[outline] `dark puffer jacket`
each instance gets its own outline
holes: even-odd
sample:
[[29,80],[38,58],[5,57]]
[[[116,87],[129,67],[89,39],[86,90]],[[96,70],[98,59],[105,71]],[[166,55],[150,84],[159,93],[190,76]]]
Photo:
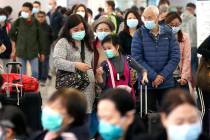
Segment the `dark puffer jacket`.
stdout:
[[160,89],[169,88],[174,87],[175,83],[174,84],[173,73],[177,66],[180,60],[180,50],[175,36],[172,32],[172,30],[169,26],[165,25],[160,25],[160,32],[158,36],[154,37],[150,31],[143,26],[135,33],[132,41],[131,50],[131,54],[134,59],[144,67],[146,68],[148,72],[149,82],[148,88],[151,89],[152,87],[152,83],[155,79],[158,74],[162,75],[165,79],[164,83],[159,86]]

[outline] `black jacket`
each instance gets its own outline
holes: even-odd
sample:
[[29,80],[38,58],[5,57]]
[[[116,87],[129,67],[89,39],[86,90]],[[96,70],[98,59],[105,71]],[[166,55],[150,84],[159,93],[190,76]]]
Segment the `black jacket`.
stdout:
[[2,27],[0,27],[0,42],[4,44],[6,48],[6,51],[4,53],[0,54],[0,58],[7,59],[11,58],[10,57],[10,55],[12,51],[12,47],[10,39],[7,33],[6,26]]
[[[85,125],[75,126],[69,126],[68,130],[67,128],[65,132],[66,133],[72,133],[76,136],[77,140],[89,140],[90,136],[89,133],[89,129],[87,124],[83,124]],[[45,136],[46,135],[48,131],[41,131],[43,132],[39,132],[33,136],[29,139],[27,140],[44,140]],[[55,139],[53,140],[62,140],[62,137],[60,136]]]
[[131,55],[131,49],[132,37],[128,32],[122,31],[119,33],[119,38],[120,44],[122,48],[122,54],[125,55]]
[[[151,135],[141,135],[141,134],[133,139],[131,140],[167,140],[167,135],[165,131],[163,131],[157,134]],[[210,140],[210,138],[202,134],[202,136],[201,134],[198,140]]]
[[201,45],[200,45],[198,49],[198,53],[205,57],[205,58],[209,58],[210,60],[210,36],[208,36]]
[[63,25],[63,17],[61,13],[57,10],[53,13],[49,12],[46,14],[49,16],[50,20],[50,25],[52,29],[53,35],[53,40],[56,40],[58,36],[58,34],[60,30]]

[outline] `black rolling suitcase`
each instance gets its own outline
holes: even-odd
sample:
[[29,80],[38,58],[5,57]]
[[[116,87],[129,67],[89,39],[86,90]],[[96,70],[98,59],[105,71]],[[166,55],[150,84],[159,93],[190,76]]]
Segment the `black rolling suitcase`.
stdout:
[[[9,83],[8,80],[7,81],[6,86],[8,86],[6,93],[0,93],[0,101],[4,107],[5,104],[6,105],[13,105],[19,107],[24,113],[26,117],[27,123],[32,130],[33,131],[40,130],[41,128],[41,111],[42,101],[41,96],[39,92],[31,92],[23,93],[23,85],[21,85],[22,81],[22,64],[17,62],[10,62],[6,65],[7,69],[7,75],[9,72],[9,66],[17,66],[19,69],[20,79],[17,81],[15,81],[19,83],[17,84],[13,83]],[[10,86],[12,87],[12,91],[9,87]],[[8,75],[7,79],[9,78],[9,76]]]
[[140,117],[146,127],[149,134],[155,134],[156,132],[160,132],[163,128],[161,124],[160,115],[160,113],[157,113],[148,111],[148,100],[147,85],[144,85],[144,93],[143,90],[143,86],[141,83],[140,88],[140,93],[139,97],[140,97],[139,101],[140,105]]

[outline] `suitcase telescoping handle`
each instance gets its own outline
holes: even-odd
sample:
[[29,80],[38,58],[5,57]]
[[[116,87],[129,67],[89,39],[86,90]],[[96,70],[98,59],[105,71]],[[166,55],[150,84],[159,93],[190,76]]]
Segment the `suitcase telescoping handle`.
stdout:
[[[17,96],[18,102],[17,103],[19,106],[19,93],[21,93],[21,97],[22,97],[23,89],[21,88],[23,88],[22,84],[23,86],[22,75],[22,63],[18,62],[9,62],[6,64],[7,72],[7,84],[6,93],[7,97],[10,97],[10,90],[9,85],[10,87],[9,78],[9,66],[15,66],[13,65],[18,66],[19,66],[20,81],[19,79],[20,84],[14,84],[13,86],[13,83],[11,83],[13,87],[14,85],[17,90]],[[20,87],[20,90],[17,88]]]
[[18,62],[8,62],[6,65],[7,69],[10,65],[17,65],[15,66],[20,65],[18,66],[22,67],[22,63]]
[[[148,83],[144,84],[140,82],[140,96],[139,94],[140,98],[140,117],[143,118],[143,113],[145,113],[146,116],[148,113],[148,102],[147,104],[148,99],[148,95],[147,91],[148,89],[147,88],[147,84]],[[143,112],[143,92],[145,96],[144,95],[145,99],[144,97],[145,101],[144,103],[146,104],[144,106],[145,112]],[[143,90],[143,85],[144,87],[144,93]]]

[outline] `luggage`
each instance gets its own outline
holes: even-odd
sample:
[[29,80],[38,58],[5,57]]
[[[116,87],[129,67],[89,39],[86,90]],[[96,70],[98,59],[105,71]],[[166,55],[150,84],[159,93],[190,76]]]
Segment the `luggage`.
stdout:
[[[140,99],[139,104],[140,102],[140,117],[141,119],[144,123],[146,127],[149,134],[153,134],[157,132],[159,132],[163,129],[160,118],[160,113],[149,112],[148,109],[148,100],[147,85],[144,86],[144,93],[143,90],[143,86],[141,83],[140,88],[140,96],[139,94]],[[143,100],[144,97],[144,102]]]
[[[11,105],[19,107],[24,113],[26,117],[26,120],[30,128],[35,131],[41,129],[41,111],[42,101],[40,93],[38,91],[34,92],[25,92],[23,89],[23,81],[22,74],[21,70],[22,64],[17,62],[11,62],[7,64],[7,73],[6,88],[5,92],[3,89],[0,93],[0,101],[3,106],[6,105]],[[9,76],[9,71],[8,66],[10,66],[11,65],[18,65],[20,70],[18,71],[20,72],[18,75],[19,79],[18,79],[15,81],[10,81],[13,83],[8,82]],[[15,83],[12,82],[17,82]]]

